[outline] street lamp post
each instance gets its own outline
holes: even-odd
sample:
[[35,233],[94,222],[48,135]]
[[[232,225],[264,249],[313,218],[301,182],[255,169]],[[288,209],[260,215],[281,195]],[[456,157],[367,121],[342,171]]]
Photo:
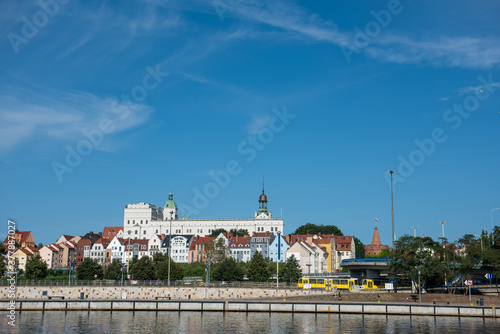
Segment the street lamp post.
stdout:
[[[444,224],[446,224],[446,222],[440,222],[438,223],[442,224],[442,239],[443,255],[443,259],[447,260],[446,259],[445,248],[445,243],[444,228]],[[445,285],[447,285],[446,272],[445,273],[444,277],[445,283]]]
[[280,241],[281,241],[280,237],[280,233],[278,230],[277,235],[277,270],[277,290],[279,287],[279,271],[280,253],[280,249],[281,251],[280,245]]
[[124,269],[122,264],[121,267],[121,277],[120,292],[120,299],[123,299],[123,291],[122,293],[123,285],[123,275]]
[[443,248],[445,248],[444,239],[445,241],[444,237],[445,239],[444,232],[444,224],[448,223],[446,222],[440,222],[438,223],[442,224],[442,244]]
[[420,268],[418,272],[419,290],[419,304],[421,304],[421,288],[420,277],[420,273],[421,275]]
[[393,174],[397,172],[397,170],[389,170],[391,171],[386,171],[386,172],[391,174],[391,204],[392,212],[391,210],[392,220],[392,241],[393,251],[395,247],[395,238],[394,219],[394,213],[393,194]]
[[309,263],[305,265],[309,266],[308,267],[308,291],[309,289],[308,296],[308,301],[310,301],[310,295],[311,285],[310,270],[311,264]]
[[170,286],[170,281],[171,263],[171,239],[172,221],[172,217],[173,211],[170,211],[170,224],[169,235],[169,239],[168,258],[168,286]]
[[418,227],[412,227],[410,228],[414,229],[414,238],[416,238],[416,229],[420,228]]
[[127,279],[129,276],[129,265],[130,251],[129,253],[130,246],[131,230],[128,230],[128,239],[127,256]]
[[492,214],[493,212],[500,209],[500,208],[495,208],[496,209],[492,209],[490,212],[491,218],[491,223],[492,233],[494,232],[493,229],[494,229],[493,225],[493,221]]

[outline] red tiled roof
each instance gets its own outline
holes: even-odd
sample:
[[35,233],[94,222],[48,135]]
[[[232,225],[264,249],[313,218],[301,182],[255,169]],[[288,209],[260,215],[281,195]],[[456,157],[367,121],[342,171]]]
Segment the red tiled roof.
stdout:
[[103,232],[102,237],[106,239],[113,239],[119,232],[124,230],[124,227],[105,227],[105,228]]
[[[31,231],[23,231],[15,230],[14,235],[14,237],[17,241],[18,237],[16,236],[20,236],[19,238],[19,242],[21,243],[26,241],[27,237],[30,235]],[[8,235],[4,241],[4,243],[8,243],[9,237]]]
[[18,230],[18,232],[21,236],[21,242],[25,242],[27,238],[31,232],[32,231],[23,231],[19,232]]
[[190,246],[190,250],[195,250],[197,245],[201,244],[202,245],[206,244],[216,239],[214,238],[216,237],[210,237],[206,236],[202,237],[198,236],[195,236],[192,241],[192,242]]
[[33,254],[35,253],[39,253],[39,252],[38,248],[30,246],[26,246],[25,249],[26,249],[33,253]]
[[271,234],[270,230],[265,232],[253,232],[252,237],[269,237]]
[[229,242],[229,247],[250,247],[251,241],[251,237],[247,236],[243,237],[237,236],[234,237],[233,236]]
[[29,251],[23,248],[20,248],[15,251],[18,252],[18,251],[25,254],[26,255],[32,255]]

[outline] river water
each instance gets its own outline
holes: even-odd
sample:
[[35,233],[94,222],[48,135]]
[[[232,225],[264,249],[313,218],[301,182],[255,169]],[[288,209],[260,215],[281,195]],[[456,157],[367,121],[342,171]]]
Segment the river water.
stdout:
[[88,312],[73,311],[69,312],[51,311],[42,312],[26,311],[16,315],[15,327],[8,325],[6,317],[2,316],[1,333],[25,333],[29,334],[40,333],[115,333],[119,334],[140,333],[273,333],[432,333],[500,333],[500,319],[464,318],[451,317],[401,316],[317,314],[259,313],[184,312],[125,311],[105,312],[94,311]]

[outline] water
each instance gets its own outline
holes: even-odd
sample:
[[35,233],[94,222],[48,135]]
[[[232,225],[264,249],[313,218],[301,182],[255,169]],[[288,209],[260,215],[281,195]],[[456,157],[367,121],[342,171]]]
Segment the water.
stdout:
[[103,312],[93,311],[89,313],[76,311],[66,313],[57,311],[16,313],[16,327],[9,326],[6,321],[2,318],[1,333],[25,333],[29,334],[40,333],[115,333],[119,334],[138,333],[306,333],[462,333],[500,333],[500,319],[465,318],[447,317],[420,317],[398,316],[320,314],[254,313],[184,312],[153,312],[149,311],[127,312]]

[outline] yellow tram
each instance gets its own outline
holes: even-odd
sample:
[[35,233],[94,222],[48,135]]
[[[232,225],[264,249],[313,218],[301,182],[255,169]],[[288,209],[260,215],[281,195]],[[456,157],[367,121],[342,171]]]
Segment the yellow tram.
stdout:
[[358,281],[357,279],[351,278],[312,278],[314,277],[308,278],[303,277],[299,282],[298,285],[299,288],[304,288],[304,284],[310,284],[310,289],[321,289],[329,291],[336,287],[337,290],[346,290],[350,291],[353,289],[359,288]]
[[387,279],[364,279],[363,281],[362,288],[365,289],[385,289],[385,284],[391,282]]

